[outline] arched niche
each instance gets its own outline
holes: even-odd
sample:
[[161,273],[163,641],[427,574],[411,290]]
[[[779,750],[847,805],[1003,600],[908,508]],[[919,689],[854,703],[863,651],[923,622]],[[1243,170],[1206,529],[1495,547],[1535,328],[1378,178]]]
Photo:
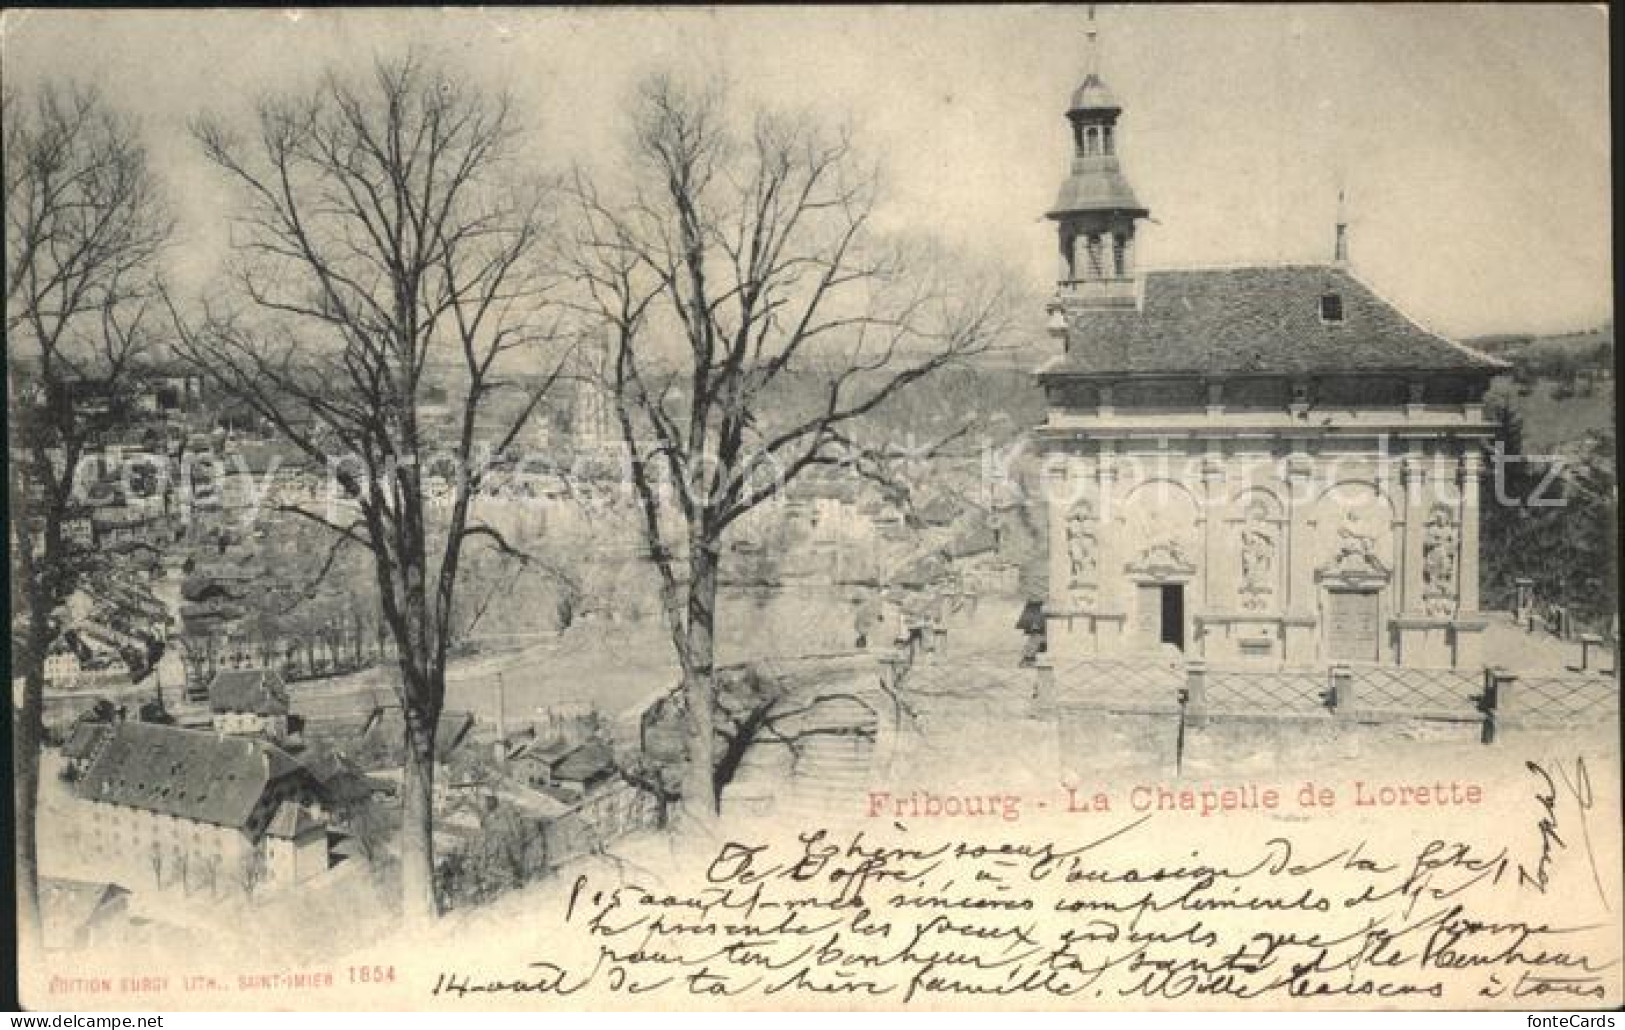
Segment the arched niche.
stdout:
[[1139,483],[1125,495],[1114,520],[1123,542],[1120,552],[1129,569],[1158,569],[1160,576],[1190,577],[1199,565],[1199,542],[1198,523],[1201,513],[1197,499],[1185,482],[1159,477]]
[[1343,480],[1323,489],[1313,507],[1312,553],[1314,566],[1319,569],[1353,546],[1364,548],[1384,566],[1390,569],[1394,568],[1396,543],[1393,528],[1395,511],[1391,498],[1378,484],[1368,480]]

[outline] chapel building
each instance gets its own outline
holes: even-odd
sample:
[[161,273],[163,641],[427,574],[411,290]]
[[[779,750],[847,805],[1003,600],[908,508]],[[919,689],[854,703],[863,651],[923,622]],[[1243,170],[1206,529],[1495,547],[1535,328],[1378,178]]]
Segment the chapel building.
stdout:
[[1051,660],[1158,654],[1274,668],[1363,663],[1470,669],[1481,665],[1479,593],[1480,482],[1496,427],[1484,414],[1485,390],[1506,365],[1417,325],[1349,268],[1345,227],[1339,223],[1330,264],[1142,271],[1137,260],[1136,227],[1149,214],[1126,180],[1117,157],[1122,107],[1093,69],[1070,98],[1071,169],[1048,216],[1056,225],[1060,269],[1049,329],[1065,348],[1037,371],[1047,399],[1047,416],[1036,432],[1045,456],[1050,528],[1045,628]]

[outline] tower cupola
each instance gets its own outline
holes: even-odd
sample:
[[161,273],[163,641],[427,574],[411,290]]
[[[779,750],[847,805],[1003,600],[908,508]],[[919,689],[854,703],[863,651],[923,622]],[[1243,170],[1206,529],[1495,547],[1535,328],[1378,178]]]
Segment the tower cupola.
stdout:
[[1120,169],[1117,152],[1120,105],[1098,71],[1098,36],[1091,4],[1087,34],[1088,55],[1086,76],[1074,91],[1066,115],[1071,128],[1072,151],[1068,175],[1046,217],[1058,222],[1059,261],[1058,291],[1063,301],[1117,306],[1134,303],[1134,249],[1136,221],[1150,213],[1138,200]]

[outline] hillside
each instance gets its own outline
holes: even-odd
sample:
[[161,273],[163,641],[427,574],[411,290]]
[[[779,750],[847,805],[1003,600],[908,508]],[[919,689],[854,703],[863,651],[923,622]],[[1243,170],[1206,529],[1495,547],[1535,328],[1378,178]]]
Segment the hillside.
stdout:
[[1614,367],[1613,326],[1610,322],[1596,328],[1577,332],[1539,336],[1527,334],[1499,334],[1476,337],[1461,341],[1474,348],[1511,362],[1515,366],[1514,376],[1524,381],[1540,377],[1566,379],[1576,373],[1594,372]]
[[1508,377],[1494,383],[1487,399],[1492,410],[1498,401],[1508,404],[1522,419],[1525,451],[1531,454],[1546,454],[1556,452],[1594,432],[1613,429],[1615,416],[1615,398],[1612,380],[1604,380],[1589,386],[1582,385],[1573,396],[1563,396],[1562,384],[1556,380],[1541,379],[1529,384],[1517,384]]

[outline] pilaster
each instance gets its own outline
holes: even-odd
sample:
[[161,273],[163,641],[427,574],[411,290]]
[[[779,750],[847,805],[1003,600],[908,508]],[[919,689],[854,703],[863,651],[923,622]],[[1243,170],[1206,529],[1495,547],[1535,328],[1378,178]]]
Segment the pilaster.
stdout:
[[1479,613],[1480,569],[1480,490],[1483,468],[1482,457],[1476,445],[1470,444],[1462,457],[1460,465],[1460,486],[1461,500],[1459,534],[1460,553],[1458,560],[1458,607],[1456,621],[1452,629],[1454,648],[1453,663],[1457,669],[1477,669],[1482,663],[1482,638],[1486,622]]
[[1318,599],[1315,594],[1312,537],[1313,485],[1313,460],[1299,444],[1286,459],[1285,467],[1287,520],[1285,538],[1286,586],[1283,600],[1285,660],[1289,665],[1307,665],[1315,660],[1317,652]]

